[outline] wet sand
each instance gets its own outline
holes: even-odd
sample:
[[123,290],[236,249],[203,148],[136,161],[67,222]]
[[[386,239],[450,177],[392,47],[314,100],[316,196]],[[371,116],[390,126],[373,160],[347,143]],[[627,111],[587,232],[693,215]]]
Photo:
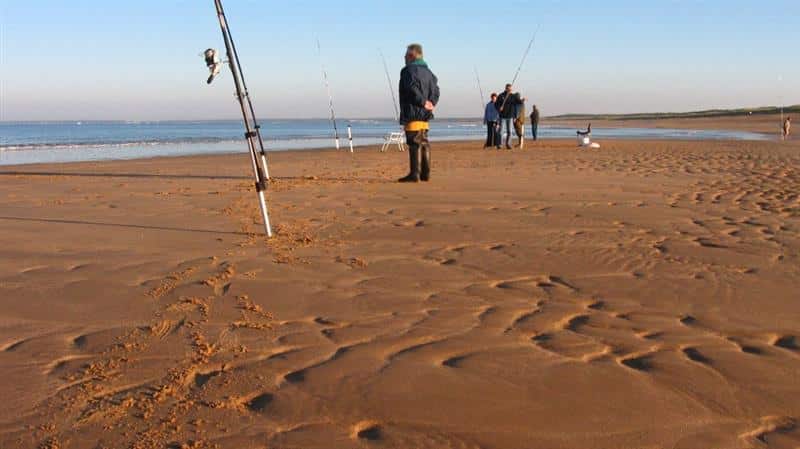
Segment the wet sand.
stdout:
[[406,153],[312,151],[271,154],[270,210],[277,236],[268,242],[261,236],[246,154],[0,168],[0,375],[0,447],[17,448],[673,448],[798,448],[800,436],[800,142],[752,142],[602,141],[602,150],[578,151],[571,141],[546,141],[522,151],[482,151],[473,143],[434,144],[434,175],[430,184],[401,185],[392,181],[405,173]]
[[716,130],[746,131],[766,134],[780,139],[782,122],[779,114],[756,114],[749,116],[740,116],[693,118],[660,119],[644,120],[563,120],[543,118],[542,125],[549,125],[571,126],[577,129],[585,129],[589,121],[596,127],[621,128],[656,128],[679,129]]

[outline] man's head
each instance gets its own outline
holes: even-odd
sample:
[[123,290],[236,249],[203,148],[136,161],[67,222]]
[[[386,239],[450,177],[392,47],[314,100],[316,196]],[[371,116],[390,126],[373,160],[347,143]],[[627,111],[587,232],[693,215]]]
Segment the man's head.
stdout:
[[513,87],[511,83],[505,85],[505,92],[507,93],[511,93]]
[[536,104],[534,104],[533,107],[534,110],[537,110],[538,108]]
[[407,64],[423,58],[423,50],[421,45],[416,43],[408,45],[405,56],[405,60]]
[[495,93],[491,93],[490,99],[491,97],[491,102],[496,102],[498,95]]

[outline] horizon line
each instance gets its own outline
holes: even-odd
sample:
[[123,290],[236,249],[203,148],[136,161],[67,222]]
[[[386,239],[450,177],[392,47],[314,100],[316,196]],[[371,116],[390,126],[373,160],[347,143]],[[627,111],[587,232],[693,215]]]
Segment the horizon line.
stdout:
[[[720,112],[727,112],[762,111],[800,108],[800,103],[787,105],[779,106],[774,105],[732,108],[715,108],[698,110],[680,111],[613,113],[597,112],[599,113],[571,112],[546,116],[542,118],[567,118],[571,116],[581,117],[596,116],[622,117],[644,115],[679,114],[690,114]],[[106,119],[86,118],[64,119],[38,119],[4,120],[0,119],[0,123],[43,123],[76,122],[125,122],[129,123],[146,122],[159,122],[238,121],[241,117],[231,118],[208,118],[186,119],[177,118],[163,119]],[[269,118],[257,118],[258,121],[273,120],[320,120],[331,121],[330,117],[271,117]],[[361,120],[374,120],[397,121],[392,117],[351,117],[337,118],[336,122],[341,122]],[[482,116],[451,116],[449,117],[439,117],[438,120],[482,120]]]

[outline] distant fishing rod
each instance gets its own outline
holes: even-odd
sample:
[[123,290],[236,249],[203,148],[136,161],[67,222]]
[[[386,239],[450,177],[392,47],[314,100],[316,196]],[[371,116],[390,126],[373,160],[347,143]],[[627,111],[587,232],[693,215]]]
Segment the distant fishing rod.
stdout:
[[337,150],[341,149],[340,148],[340,142],[335,113],[332,94],[329,82],[327,73],[322,57],[321,46],[320,41],[317,37],[317,45],[323,77],[324,84],[326,88],[329,99],[330,116],[330,120],[332,124],[334,133],[335,145]]
[[382,59],[383,65],[389,88],[395,113],[395,121],[399,120],[399,112],[398,105],[395,94],[394,88],[390,74],[388,68],[385,57],[382,51],[379,48],[379,52]]
[[517,81],[518,77],[531,50],[535,42],[538,33],[541,25],[537,25],[537,28],[534,33],[528,45],[517,70],[511,83],[513,85]]
[[[511,85],[513,86],[516,82],[520,74],[526,60],[535,42],[538,33],[541,25],[537,25],[537,27],[523,55],[522,59],[512,80]],[[501,104],[501,110],[504,106],[508,98],[508,94],[504,96],[503,104]]]
[[481,83],[477,67],[478,66],[474,66],[474,70],[480,95],[481,101],[481,109],[482,111],[486,104],[484,94]]
[[779,84],[780,82],[779,91],[781,92],[780,101],[780,127],[779,125],[780,131],[781,139],[785,141],[784,128],[784,101],[785,103],[783,92],[783,77],[781,73],[778,77]]

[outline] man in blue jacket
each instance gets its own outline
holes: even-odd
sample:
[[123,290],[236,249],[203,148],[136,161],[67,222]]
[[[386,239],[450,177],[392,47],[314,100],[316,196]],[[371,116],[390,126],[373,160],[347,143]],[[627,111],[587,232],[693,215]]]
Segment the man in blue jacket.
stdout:
[[401,72],[399,87],[400,122],[404,127],[409,148],[410,168],[410,173],[398,182],[416,182],[429,180],[431,164],[430,145],[428,138],[429,123],[434,117],[433,112],[439,100],[440,92],[437,79],[424,60],[422,46],[418,44],[412,44],[407,47],[405,58],[406,65]]
[[500,146],[501,140],[498,131],[500,116],[496,106],[497,94],[492,92],[491,97],[491,101],[486,105],[484,117],[484,123],[487,127],[487,138],[484,147],[484,149],[495,146],[499,149],[502,147]]

